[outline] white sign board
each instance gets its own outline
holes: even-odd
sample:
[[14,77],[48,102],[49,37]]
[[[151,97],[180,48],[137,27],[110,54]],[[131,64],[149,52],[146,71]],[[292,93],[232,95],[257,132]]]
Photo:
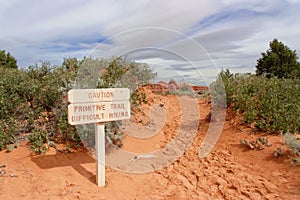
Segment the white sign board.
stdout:
[[98,186],[105,186],[105,131],[103,122],[119,120],[126,119],[130,119],[130,105],[129,100],[130,96],[130,92],[128,88],[109,88],[105,89],[73,89],[68,92],[68,101],[71,103],[68,107],[68,122],[72,125],[86,124],[91,123],[95,123],[95,137],[96,155],[97,159],[96,164],[96,179]]
[[129,100],[130,96],[130,90],[127,88],[106,88],[104,89],[73,89],[68,92],[68,101],[71,103],[96,102],[106,102],[124,100]]
[[112,121],[121,120],[130,118],[130,104],[128,100],[124,100],[122,101],[103,102],[87,103],[82,103],[70,104],[68,107],[68,122],[72,125],[94,123]]

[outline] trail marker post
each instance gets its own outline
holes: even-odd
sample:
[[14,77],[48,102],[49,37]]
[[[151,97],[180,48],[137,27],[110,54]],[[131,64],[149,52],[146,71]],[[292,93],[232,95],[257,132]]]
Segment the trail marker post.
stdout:
[[105,131],[104,122],[128,119],[130,118],[130,105],[129,100],[130,96],[130,92],[128,88],[106,88],[104,89],[73,89],[68,92],[68,100],[70,104],[68,106],[68,122],[72,125],[86,124],[91,123],[95,123],[95,137],[96,159],[96,181],[98,186],[105,186]]

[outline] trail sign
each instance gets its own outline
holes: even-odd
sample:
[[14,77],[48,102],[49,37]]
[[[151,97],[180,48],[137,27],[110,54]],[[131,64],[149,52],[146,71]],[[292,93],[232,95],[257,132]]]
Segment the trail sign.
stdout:
[[122,101],[104,102],[86,103],[82,103],[70,104],[68,107],[68,122],[72,125],[85,124],[92,123],[105,122],[110,121],[121,120],[130,118],[130,105],[128,100],[124,100]]
[[68,122],[72,125],[86,124],[91,123],[95,123],[95,135],[96,157],[96,179],[98,186],[105,186],[105,131],[103,122],[119,120],[128,119],[130,118],[130,105],[129,100],[130,96],[130,92],[128,88],[107,88],[103,89],[73,89],[68,92],[68,100],[71,104],[68,105]]
[[128,88],[106,88],[104,89],[73,89],[68,92],[68,101],[71,103],[96,102],[108,102],[122,100],[128,100],[130,97],[130,92]]

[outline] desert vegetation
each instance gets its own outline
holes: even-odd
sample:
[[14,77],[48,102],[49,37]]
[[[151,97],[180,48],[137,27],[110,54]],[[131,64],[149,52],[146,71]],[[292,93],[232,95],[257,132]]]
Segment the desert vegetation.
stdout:
[[[37,153],[45,153],[50,146],[60,142],[67,143],[68,148],[78,147],[82,144],[74,126],[69,125],[67,121],[67,107],[68,103],[66,99],[68,90],[75,86],[75,80],[80,66],[88,64],[95,66],[103,66],[97,70],[106,69],[101,75],[100,82],[96,82],[90,78],[96,86],[96,88],[116,87],[118,80],[127,72],[129,72],[128,78],[121,83],[132,90],[131,105],[136,106],[146,102],[146,98],[144,93],[134,93],[136,85],[140,82],[143,84],[147,82],[155,76],[147,65],[143,65],[127,61],[121,58],[113,58],[110,60],[105,60],[85,58],[80,62],[75,58],[66,58],[61,66],[53,66],[48,62],[44,62],[39,65],[30,66],[26,69],[19,69],[11,66],[10,62],[1,62],[0,69],[0,100],[0,149],[3,150],[10,145],[10,150],[17,146],[18,140],[27,138],[31,145],[32,150]],[[106,124],[106,131],[110,142],[120,138],[119,132],[116,136],[116,126],[114,121]],[[78,87],[90,87],[85,85],[81,85]],[[12,58],[7,56],[2,59]]]
[[[243,116],[243,122],[251,127],[269,134],[279,134],[283,137],[288,148],[295,154],[297,162],[299,163],[300,154],[299,150],[300,142],[298,135],[300,131],[300,88],[300,64],[297,60],[298,58],[296,52],[292,50],[281,42],[275,39],[270,43],[270,47],[266,52],[261,54],[263,56],[258,59],[256,67],[256,74],[246,73],[247,74],[232,73],[228,70],[221,70],[216,81],[211,86],[214,92],[212,97],[217,104],[227,104],[227,108],[233,110],[238,115]],[[251,144],[247,141],[242,140],[240,144],[247,144],[252,150],[256,144]],[[224,89],[226,94],[226,102],[222,96],[221,89]],[[220,90],[220,83],[223,83],[222,87]],[[277,154],[275,151],[275,155],[279,155],[283,153]]]
[[[299,166],[300,160],[299,119],[300,103],[299,82],[299,64],[297,54],[276,39],[269,43],[270,47],[258,60],[255,74],[247,73],[234,73],[225,68],[218,74],[217,79],[208,86],[192,86],[186,83],[176,83],[175,79],[168,82],[148,83],[156,75],[147,64],[136,63],[122,58],[100,59],[84,58],[80,61],[76,58],[65,58],[61,66],[55,66],[48,62],[39,63],[24,69],[19,69],[15,58],[5,50],[0,52],[0,194],[4,199],[14,198],[19,199],[29,198],[33,199],[54,197],[68,199],[78,198],[101,199],[223,199],[299,199]],[[93,126],[79,127],[71,126],[67,120],[67,92],[72,88],[105,88],[107,87],[125,87],[131,90],[131,116],[136,125],[146,126],[154,124],[148,116],[150,109],[154,104],[167,111],[166,122],[160,132],[146,141],[137,139],[119,129],[120,121],[105,123],[107,144],[113,144],[122,149],[134,152],[162,148],[171,141],[182,122],[178,98],[190,99],[195,97],[200,115],[199,126],[192,144],[180,158],[162,169],[145,174],[129,174],[118,171],[109,166],[106,167],[107,179],[107,187],[100,188],[96,186],[95,161],[91,155],[93,151],[88,151],[83,147],[94,146]],[[210,117],[218,105],[228,110],[221,135],[212,152],[205,158],[199,159],[199,150],[207,134],[208,129],[212,122],[218,123],[218,119]],[[193,105],[186,105],[192,111],[196,111]],[[189,129],[189,123],[184,127]]]
[[[99,88],[116,87],[127,87],[132,91],[131,101],[132,107],[147,103],[147,98],[146,94],[137,90],[136,86],[146,85],[156,75],[147,64],[136,63],[122,58],[113,58],[109,60],[85,58],[79,61],[75,58],[65,58],[61,66],[54,66],[47,62],[36,64],[25,69],[18,69],[15,58],[3,50],[0,55],[0,149],[11,151],[18,146],[18,141],[27,137],[33,151],[37,153],[45,153],[49,147],[61,142],[68,144],[66,150],[81,146],[81,141],[74,126],[69,125],[67,121],[67,105],[66,96],[68,90],[74,87],[86,88],[91,87]],[[256,74],[233,74],[227,69],[222,70],[215,81],[210,86],[211,97],[214,103],[223,105],[225,104],[238,115],[243,116],[243,123],[251,127],[269,134],[280,134],[285,138],[287,146],[291,148],[296,156],[299,156],[299,140],[295,135],[299,134],[300,128],[300,92],[299,88],[300,82],[300,66],[296,52],[275,39],[270,43],[270,47],[257,62]],[[122,133],[117,130],[117,122],[111,122],[106,124],[107,139],[113,143],[121,144]],[[197,97],[191,86],[184,83],[169,90],[164,95],[187,95]],[[94,66],[93,71],[84,72],[86,66]],[[75,84],[78,75],[80,80]],[[224,89],[226,94],[219,93]],[[86,76],[86,72],[91,76]]]

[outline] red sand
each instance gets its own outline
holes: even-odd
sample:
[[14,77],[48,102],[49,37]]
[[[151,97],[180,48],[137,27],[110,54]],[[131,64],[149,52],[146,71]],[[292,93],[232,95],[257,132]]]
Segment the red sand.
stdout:
[[[198,158],[198,152],[205,135],[209,122],[205,119],[210,111],[210,106],[204,99],[199,99],[201,125],[192,145],[176,162],[158,171],[145,174],[135,174],[125,173],[106,167],[106,187],[102,188],[96,185],[95,172],[96,168],[95,161],[86,149],[69,153],[59,153],[52,148],[44,155],[32,155],[28,146],[25,142],[21,143],[19,148],[10,153],[0,151],[0,164],[6,164],[0,170],[7,172],[0,176],[0,199],[86,199],[206,199],[283,199],[287,200],[300,199],[300,167],[292,165],[287,155],[277,158],[273,155],[273,151],[284,144],[280,136],[267,136],[272,146],[260,150],[249,150],[240,146],[240,139],[255,139],[261,135],[253,133],[251,129],[240,125],[227,116],[222,134],[212,153],[204,159]],[[148,152],[162,147],[170,141],[179,125],[180,113],[178,113],[179,106],[177,101],[171,96],[162,96],[150,94],[150,104],[162,102],[168,111],[167,120],[165,125],[160,133],[153,137],[146,143],[130,136],[125,136],[123,148],[129,151],[142,152]],[[145,114],[143,118],[140,114],[137,122],[141,125],[148,121],[149,106],[141,107]]]

